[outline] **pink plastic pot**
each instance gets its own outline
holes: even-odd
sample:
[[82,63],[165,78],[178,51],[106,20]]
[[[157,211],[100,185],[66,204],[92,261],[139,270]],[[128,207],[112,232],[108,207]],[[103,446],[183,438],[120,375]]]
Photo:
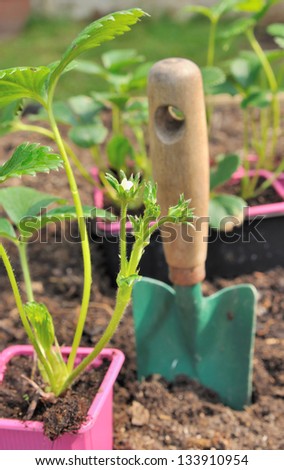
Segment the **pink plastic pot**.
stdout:
[[[86,422],[81,427],[79,431],[75,434],[64,434],[54,441],[49,440],[43,433],[43,426],[41,422],[33,421],[21,421],[13,419],[0,419],[0,450],[111,450],[113,445],[112,399],[113,395],[113,385],[124,361],[124,356],[121,351],[114,349],[104,349],[98,357],[93,362],[89,367],[98,367],[106,357],[110,362],[110,365],[99,390],[94,399],[89,410]],[[32,356],[34,352],[32,346],[25,345],[7,347],[0,355],[0,382],[2,382],[7,364],[13,357],[21,355],[28,356]],[[78,348],[77,363],[78,363],[91,352],[91,348]],[[71,348],[65,346],[62,350],[63,354],[68,355]]]
[[[272,186],[275,190],[278,195],[283,199],[283,202],[261,205],[249,207],[246,210],[246,218],[253,218],[259,216],[264,217],[271,217],[279,215],[284,215],[284,174],[282,173],[272,184]],[[258,176],[268,180],[273,177],[273,173],[266,170],[250,170],[248,174],[250,178],[258,174]],[[232,183],[236,183],[240,181],[244,177],[246,173],[244,168],[240,167],[234,174],[232,178]]]

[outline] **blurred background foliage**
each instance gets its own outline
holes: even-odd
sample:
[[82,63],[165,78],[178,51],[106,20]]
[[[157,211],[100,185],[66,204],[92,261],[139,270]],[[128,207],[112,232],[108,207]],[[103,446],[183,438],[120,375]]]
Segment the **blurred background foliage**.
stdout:
[[[144,55],[145,60],[154,62],[167,57],[176,56],[187,58],[196,62],[200,65],[205,65],[206,59],[208,36],[208,21],[198,16],[192,22],[188,14],[182,15],[171,15],[165,15],[143,19],[130,33],[117,38],[113,44],[115,49],[131,48],[136,49],[138,53]],[[58,59],[71,41],[88,22],[59,18],[48,18],[32,15],[22,31],[13,37],[0,38],[0,69],[17,66],[32,65],[46,65]],[[59,85],[57,97],[63,98],[77,93],[77,80],[80,80],[80,93],[87,93],[91,90],[102,90],[104,86],[100,79],[87,74],[82,74],[75,71],[62,78]],[[220,38],[217,42],[217,61],[227,60],[235,55],[240,48],[244,45],[241,39],[234,41],[229,49],[224,46],[224,42]],[[98,50],[85,54],[84,58],[98,61],[102,53],[112,48],[111,42],[101,46]],[[226,29],[226,21],[221,25],[220,30]]]

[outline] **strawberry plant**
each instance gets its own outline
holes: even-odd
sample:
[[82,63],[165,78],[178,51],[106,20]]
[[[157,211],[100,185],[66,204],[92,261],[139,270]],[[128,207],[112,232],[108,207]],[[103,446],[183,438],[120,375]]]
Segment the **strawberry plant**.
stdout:
[[[17,148],[9,160],[0,167],[0,184],[12,177],[19,177],[63,168],[68,181],[74,205],[68,207],[62,199],[29,188],[19,187],[6,187],[0,190],[0,204],[8,216],[0,218],[0,237],[11,241],[17,246],[26,288],[27,302],[23,301],[10,260],[2,242],[0,246],[0,254],[8,276],[22,323],[37,356],[39,370],[46,385],[46,390],[51,393],[53,398],[62,394],[101,351],[113,335],[130,300],[133,284],[139,277],[139,262],[153,232],[165,222],[190,223],[192,216],[192,211],[182,196],[175,207],[170,208],[166,217],[160,217],[160,209],[156,200],[156,186],[150,183],[141,183],[139,174],[129,178],[122,172],[120,181],[110,174],[106,174],[106,179],[114,190],[120,202],[121,210],[120,253],[121,268],[117,280],[118,289],[113,315],[101,337],[89,355],[79,365],[75,364],[76,353],[80,343],[89,305],[92,280],[90,250],[85,218],[95,216],[107,218],[111,216],[104,211],[98,211],[91,207],[83,206],[69,157],[74,158],[62,136],[54,112],[53,101],[57,83],[61,75],[72,68],[74,60],[82,53],[129,30],[145,14],[139,8],[115,13],[102,18],[86,27],[67,49],[60,61],[49,66],[35,67],[18,67],[0,71],[0,107],[5,108],[2,118],[2,131],[14,130],[24,125],[14,118],[19,108],[19,101],[28,98],[40,103],[46,111],[51,129],[36,128],[39,133],[49,136],[57,145],[58,153],[53,152],[50,148],[35,144],[24,143]],[[37,231],[49,223],[74,218],[78,224],[81,242],[84,271],[83,292],[79,315],[70,354],[65,363],[56,336],[52,316],[45,305],[36,301],[33,293],[27,253],[27,244]],[[129,258],[126,252],[126,222],[128,205],[138,197],[143,199],[145,210],[143,216],[135,217],[131,219],[135,229],[135,242]],[[34,126],[28,124],[25,130],[35,130]],[[50,208],[51,203],[57,206]]]

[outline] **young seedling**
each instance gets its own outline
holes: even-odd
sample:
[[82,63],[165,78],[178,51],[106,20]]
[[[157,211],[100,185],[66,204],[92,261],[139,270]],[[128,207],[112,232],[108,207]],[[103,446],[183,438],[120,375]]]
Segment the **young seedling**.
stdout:
[[206,64],[210,67],[215,64],[216,42],[218,26],[220,22],[224,15],[230,11],[239,0],[219,0],[210,7],[203,5],[190,5],[184,8],[183,11],[202,15],[209,20],[210,25],[208,38],[207,59]]
[[[19,187],[4,188],[0,190],[0,203],[5,210],[10,220],[4,218],[0,219],[0,236],[10,240],[18,247],[26,287],[28,302],[23,303],[11,264],[3,245],[0,245],[0,253],[8,275],[22,322],[31,343],[37,353],[39,369],[48,391],[57,396],[64,392],[101,351],[112,337],[130,300],[134,282],[139,279],[139,264],[140,260],[153,232],[166,222],[179,223],[190,223],[193,216],[192,210],[188,206],[190,201],[185,201],[182,195],[176,206],[170,208],[166,217],[160,217],[160,209],[156,199],[156,187],[151,183],[140,183],[140,175],[132,176],[128,179],[123,172],[121,182],[108,173],[106,177],[116,192],[121,204],[120,258],[121,262],[120,271],[117,278],[118,285],[115,309],[112,317],[105,331],[91,353],[76,367],[71,369],[65,362],[61,354],[54,328],[52,317],[45,305],[34,300],[30,273],[26,250],[29,239],[40,229],[50,222],[76,218],[75,209],[67,206],[58,207],[42,213],[38,211],[54,203],[64,203],[58,198],[29,188]],[[144,190],[143,201],[145,208],[143,216],[135,217],[129,217],[134,227],[135,242],[130,257],[126,254],[126,233],[127,209],[129,205],[136,197],[140,197],[140,192]],[[21,171],[8,173],[5,171],[5,180],[10,176],[21,176]],[[85,216],[93,216],[93,208],[84,208]],[[107,217],[105,211],[98,210],[95,215],[99,217]],[[22,167],[23,174],[27,174],[26,166]],[[16,226],[17,235],[11,222]],[[38,171],[34,165],[33,172]]]
[[[239,0],[220,0],[211,7],[202,5],[185,7],[187,11],[203,15],[208,19],[210,24],[207,57],[207,67],[203,68],[204,87],[206,95],[225,93],[241,96],[241,109],[243,114],[244,130],[244,154],[243,165],[246,171],[241,183],[241,195],[243,199],[248,199],[259,194],[272,184],[272,183],[283,170],[284,164],[277,165],[276,161],[275,152],[279,136],[280,118],[280,107],[278,95],[280,90],[281,72],[277,75],[272,63],[284,57],[282,51],[264,51],[257,39],[255,33],[256,27],[272,5],[279,2],[276,0],[260,1],[251,0],[247,1]],[[214,70],[216,46],[216,41],[218,37],[222,39],[226,48],[230,47],[232,40],[237,37],[242,37],[247,39],[253,51],[241,51],[240,56],[222,65],[223,75],[227,79],[221,80],[220,69]],[[249,175],[250,166],[249,151],[251,147],[255,150],[258,156],[256,169],[267,169],[273,172],[273,177],[258,186],[258,172],[252,179]],[[277,44],[281,46],[281,37],[283,37],[283,28],[271,25],[268,29],[268,33],[276,37]],[[232,16],[226,20],[226,28],[218,30],[221,18],[228,13]],[[212,107],[208,106],[207,110],[209,121],[212,113]]]
[[[46,306],[35,301],[27,253],[28,244],[38,235],[40,230],[50,223],[57,223],[64,220],[76,220],[76,208],[66,205],[66,201],[61,198],[29,188],[21,186],[0,188],[0,205],[8,216],[0,218],[0,238],[8,239],[16,245],[18,252],[23,275],[27,299],[27,303],[23,303],[10,262],[3,245],[0,243],[0,256],[4,262],[23,324],[39,359],[39,368],[43,377],[55,394],[68,376],[68,370],[61,354],[55,334],[52,318]],[[24,175],[34,175],[39,172],[48,172],[62,167],[62,159],[49,148],[35,144],[24,143],[17,148],[10,159],[0,167],[0,179],[1,183],[12,177],[18,177]],[[84,217],[102,217],[111,220],[113,217],[105,211],[91,207],[83,206]],[[49,206],[55,204],[59,207],[49,208]]]
[[[216,66],[215,62],[217,33],[219,24],[224,15],[225,15],[230,11],[237,1],[238,0],[220,0],[214,3],[211,7],[204,5],[190,5],[184,8],[183,11],[201,15],[209,21],[209,27],[208,42],[206,62],[206,66],[201,67],[202,77],[203,75],[204,90],[206,95],[209,96],[214,94],[215,87],[225,82],[226,76],[221,68]],[[209,130],[213,111],[213,106],[207,103],[207,114],[208,128]]]
[[[37,102],[46,110],[50,126],[49,130],[36,126],[25,125],[24,130],[31,131],[37,130],[40,134],[49,136],[57,145],[60,157],[57,156],[57,164],[54,163],[54,159],[51,155],[52,166],[50,169],[47,162],[42,168],[41,159],[36,150],[27,153],[23,161],[19,158],[6,162],[1,168],[0,175],[3,181],[10,176],[35,173],[39,171],[46,171],[62,164],[66,174],[73,200],[80,235],[84,268],[84,278],[82,299],[79,317],[70,353],[66,367],[68,378],[63,374],[64,378],[61,384],[57,384],[53,373],[44,350],[45,346],[50,349],[55,340],[51,328],[47,326],[46,332],[50,332],[47,338],[38,337],[37,326],[29,321],[23,304],[9,259],[2,245],[0,252],[11,283],[20,315],[29,338],[34,347],[52,390],[57,396],[71,384],[74,373],[74,364],[77,351],[81,339],[89,305],[92,279],[91,272],[91,263],[89,243],[83,207],[70,161],[74,156],[69,147],[62,137],[54,114],[53,103],[56,86],[62,74],[67,72],[74,66],[74,62],[81,54],[130,30],[128,29],[146,14],[141,9],[132,9],[108,15],[88,25],[69,46],[59,61],[49,66],[29,67],[17,67],[0,71],[0,108],[5,108],[1,126],[3,131],[20,129],[22,125],[14,118],[23,99],[29,99]],[[51,319],[44,308],[44,314],[40,315],[41,307],[38,314],[32,312],[30,316],[40,317],[42,322],[45,317],[49,323]]]
[[[246,174],[242,182],[242,196],[246,199],[259,194],[270,185],[283,169],[283,164],[277,167],[276,163],[275,152],[279,136],[280,122],[280,106],[278,94],[280,88],[279,81],[271,63],[280,56],[279,52],[265,52],[256,38],[255,33],[255,28],[271,6],[279,0],[268,0],[270,1],[249,2],[237,1],[232,10],[239,12],[246,13],[245,17],[239,18],[230,24],[222,34],[223,38],[228,40],[241,35],[246,37],[254,53],[242,53],[239,58],[234,60],[230,65],[229,82],[232,87],[224,87],[232,94],[240,94],[242,98],[241,106],[244,114],[244,148],[245,152],[244,163]],[[274,172],[274,177],[257,188],[258,174],[253,178],[249,178],[248,172],[250,168],[250,163],[248,159],[249,136],[250,126],[253,137],[253,145],[258,154],[256,169],[264,168]],[[260,132],[258,132],[254,123],[253,114],[254,109],[260,110]],[[272,128],[270,137],[268,132]]]
[[[153,232],[165,222],[189,223],[192,218],[192,211],[182,196],[175,207],[170,208],[167,217],[160,217],[160,209],[156,200],[156,187],[150,183],[140,183],[140,175],[126,177],[123,172],[121,181],[110,175],[106,175],[106,179],[116,193],[121,205],[121,219],[120,250],[121,268],[117,280],[118,287],[114,313],[104,333],[91,352],[79,365],[75,366],[76,353],[80,342],[89,305],[91,282],[91,269],[90,252],[85,217],[92,215],[92,210],[82,205],[77,185],[69,159],[70,152],[61,135],[53,110],[53,97],[58,80],[80,54],[128,30],[144,14],[139,8],[109,15],[89,25],[75,40],[67,50],[60,61],[48,67],[20,67],[0,71],[0,107],[6,107],[2,124],[4,129],[14,126],[13,116],[18,108],[18,101],[27,98],[34,99],[45,108],[50,122],[50,130],[38,128],[38,132],[51,137],[57,144],[59,155],[52,152],[49,148],[34,144],[24,144],[17,149],[10,159],[0,167],[0,183],[12,177],[46,172],[63,166],[68,180],[75,207],[61,206],[49,210],[50,203],[62,203],[60,199],[26,188],[5,188],[0,191],[0,201],[10,220],[1,219],[1,236],[15,242],[19,250],[27,292],[28,302],[24,303],[8,256],[2,243],[0,247],[0,254],[7,272],[14,295],[16,304],[25,330],[38,358],[39,368],[48,391],[57,397],[64,392],[101,351],[113,335],[130,300],[133,284],[139,277],[139,262]],[[56,337],[52,317],[46,306],[34,300],[25,244],[36,231],[51,221],[68,218],[77,219],[80,234],[84,267],[84,281],[81,307],[71,350],[66,364],[63,360]],[[129,259],[126,255],[126,227],[127,207],[140,196],[144,186],[143,200],[145,208],[144,215],[131,218],[134,228],[135,242]],[[42,207],[47,208],[46,212],[40,213]],[[105,216],[104,211],[95,215]]]

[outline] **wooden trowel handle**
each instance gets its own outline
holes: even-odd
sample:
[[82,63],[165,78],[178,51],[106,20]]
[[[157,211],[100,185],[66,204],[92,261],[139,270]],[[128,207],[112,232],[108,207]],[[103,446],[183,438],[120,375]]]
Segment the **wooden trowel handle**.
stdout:
[[164,251],[169,268],[170,280],[177,285],[194,285],[203,280],[205,276],[205,264],[207,252],[207,244],[206,239],[208,232],[209,171],[208,140],[202,78],[199,68],[189,60],[177,58],[170,58],[156,63],[150,71],[148,87],[150,152],[153,168],[153,176],[158,185],[158,200],[162,209],[162,215],[166,215],[169,206],[177,205],[180,193],[184,194],[186,199],[191,199],[190,207],[194,208],[194,214],[197,218],[194,229],[184,225],[168,225],[162,231]]

